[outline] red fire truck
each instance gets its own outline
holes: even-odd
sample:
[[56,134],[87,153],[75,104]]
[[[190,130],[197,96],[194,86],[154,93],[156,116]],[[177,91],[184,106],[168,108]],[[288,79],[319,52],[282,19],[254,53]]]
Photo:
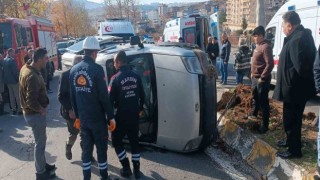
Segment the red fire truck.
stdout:
[[48,51],[48,55],[53,68],[56,69],[58,66],[58,59],[56,46],[55,35],[55,31],[52,23],[50,20],[34,16],[29,16],[25,19],[10,18],[0,14],[0,50],[6,53],[6,49],[11,48],[15,49],[15,55],[16,63],[20,69],[24,64],[24,55],[27,53],[26,50],[29,46],[34,49],[38,47],[44,48]]

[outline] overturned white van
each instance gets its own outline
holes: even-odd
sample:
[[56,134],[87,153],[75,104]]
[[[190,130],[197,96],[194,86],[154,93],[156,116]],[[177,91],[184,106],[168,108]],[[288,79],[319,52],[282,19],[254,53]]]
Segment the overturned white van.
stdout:
[[198,49],[194,49],[186,44],[172,43],[164,43],[157,45],[147,45],[143,48],[136,47],[129,44],[123,45],[118,45],[115,49],[100,51],[97,58],[96,63],[101,65],[105,71],[107,83],[116,72],[113,63],[114,55],[120,50],[124,50],[127,55],[129,63],[133,71],[141,77],[146,96],[144,107],[145,117],[140,119],[140,142],[162,148],[180,152],[191,152],[205,147],[210,144],[216,135],[216,80],[212,72],[213,66],[209,64],[206,53]]

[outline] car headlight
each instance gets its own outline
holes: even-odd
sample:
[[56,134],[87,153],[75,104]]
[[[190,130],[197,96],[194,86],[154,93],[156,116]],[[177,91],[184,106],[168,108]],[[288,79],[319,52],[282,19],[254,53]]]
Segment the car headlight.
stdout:
[[195,57],[182,57],[182,60],[188,72],[196,74],[203,74],[203,72],[201,68],[201,66],[197,58]]

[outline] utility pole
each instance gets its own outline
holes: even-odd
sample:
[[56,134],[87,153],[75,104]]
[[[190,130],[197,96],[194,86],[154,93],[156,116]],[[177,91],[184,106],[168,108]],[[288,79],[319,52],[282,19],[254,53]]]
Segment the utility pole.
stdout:
[[256,26],[260,26],[260,25],[264,27],[266,26],[265,17],[265,5],[264,0],[257,0],[256,15],[257,13],[256,22]]

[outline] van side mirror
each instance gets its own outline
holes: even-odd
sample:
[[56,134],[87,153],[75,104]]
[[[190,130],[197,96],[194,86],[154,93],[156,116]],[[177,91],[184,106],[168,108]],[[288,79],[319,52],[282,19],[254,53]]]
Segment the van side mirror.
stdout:
[[131,36],[130,39],[130,45],[137,45],[141,43],[139,36]]
[[130,39],[130,45],[138,45],[141,49],[144,48],[144,47],[140,40],[139,36],[131,36]]

